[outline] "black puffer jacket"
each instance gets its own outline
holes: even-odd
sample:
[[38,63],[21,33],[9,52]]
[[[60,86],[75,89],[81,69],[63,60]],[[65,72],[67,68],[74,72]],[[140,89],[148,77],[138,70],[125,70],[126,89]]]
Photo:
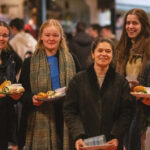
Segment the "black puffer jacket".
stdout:
[[21,58],[17,55],[15,51],[10,48],[11,49],[6,51],[2,50],[1,54],[2,64],[0,66],[0,83],[1,83],[5,80],[7,79],[8,80],[12,81],[12,83],[16,82],[16,76],[20,69],[22,64],[22,62]]
[[87,69],[89,67],[90,63],[89,59],[90,61],[91,49],[91,44],[93,40],[92,37],[91,37],[87,34],[83,32],[78,33],[72,40],[71,40],[69,44],[69,48],[71,52],[72,53],[76,55],[80,63],[82,71],[83,69]]
[[[14,100],[13,100],[8,96],[7,96],[3,98],[0,98],[0,150],[7,150],[8,145],[8,141],[11,142],[15,143],[16,141],[16,137],[17,125],[16,127],[17,120],[13,104],[14,104]],[[21,58],[12,50],[4,51],[2,50],[1,54],[2,64],[0,64],[0,83],[7,79],[7,80],[11,80],[12,83],[16,82],[16,75],[19,71],[20,68],[22,64]]]

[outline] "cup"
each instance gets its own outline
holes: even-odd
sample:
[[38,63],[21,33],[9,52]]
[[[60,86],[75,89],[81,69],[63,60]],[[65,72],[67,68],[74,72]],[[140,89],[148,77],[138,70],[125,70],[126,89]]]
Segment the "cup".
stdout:
[[137,76],[133,75],[130,75],[125,78],[128,80],[130,88],[131,88],[131,91],[133,91],[133,88],[138,85],[139,85],[139,81],[137,80]]
[[105,135],[102,135],[93,137],[85,139],[84,140],[84,144],[85,142],[86,146],[90,146],[103,145],[106,143],[106,139]]
[[126,75],[126,79],[130,82],[131,81],[138,81],[137,78],[137,76],[135,75],[129,75],[127,77]]

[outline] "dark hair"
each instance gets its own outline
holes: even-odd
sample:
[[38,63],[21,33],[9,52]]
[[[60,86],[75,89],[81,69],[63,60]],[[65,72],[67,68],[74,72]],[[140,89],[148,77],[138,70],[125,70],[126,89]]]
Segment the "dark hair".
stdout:
[[82,22],[78,22],[76,26],[76,29],[77,33],[81,32],[85,32],[86,27],[86,23]]
[[147,37],[148,37],[150,33],[150,28],[149,30],[150,25],[149,20],[147,13],[143,10],[138,8],[134,8],[134,9],[129,10],[126,15],[125,18],[124,27],[125,27],[128,14],[129,15],[136,15],[137,16],[139,20],[142,25],[142,29],[141,33]]
[[92,29],[97,31],[98,35],[100,35],[101,27],[99,24],[91,24],[90,26]]
[[10,25],[10,27],[14,27],[12,26],[16,27],[16,29],[20,31],[24,29],[24,23],[23,19],[18,18],[14,18],[16,19],[11,20]]
[[105,25],[107,26],[102,26],[101,29],[105,29],[113,31],[112,30],[112,29],[111,25]]
[[126,13],[124,20],[123,29],[122,36],[126,36],[127,38],[127,35],[126,28],[125,28],[128,15],[135,15],[139,18],[138,19],[140,22],[142,26],[141,34],[145,36],[146,37],[148,37],[150,34],[150,26],[149,19],[147,13],[143,10],[139,8],[135,8],[130,10]]
[[[11,32],[10,30],[10,26],[9,28],[8,24],[3,21],[0,21],[0,26],[5,27],[7,28],[9,32],[9,37]],[[7,41],[7,45],[4,49],[5,51],[9,51],[10,50],[10,46]]]
[[8,29],[9,33],[9,36],[11,31],[10,30],[10,27],[7,25],[8,24],[3,21],[0,21],[0,26],[6,27]]
[[107,38],[99,38],[95,39],[92,43],[91,48],[92,52],[94,52],[96,48],[99,43],[107,42],[109,45],[110,43],[110,45],[112,49],[113,52],[114,50],[114,45],[113,41]]
[[31,16],[34,17],[34,16],[37,17],[37,9],[35,8],[34,7],[31,11]]

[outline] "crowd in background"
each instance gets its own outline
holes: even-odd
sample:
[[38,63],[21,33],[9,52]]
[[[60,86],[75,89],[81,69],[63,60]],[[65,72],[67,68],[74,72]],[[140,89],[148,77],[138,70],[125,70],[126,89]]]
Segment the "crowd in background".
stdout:
[[[150,138],[150,98],[137,99],[130,93],[136,85],[150,86],[150,24],[146,11],[136,8],[128,11],[125,16],[120,39],[117,40],[110,26],[105,26],[101,27],[98,23],[87,26],[85,22],[77,22],[74,33],[64,33],[61,22],[55,19],[49,19],[44,22],[38,30],[36,24],[36,10],[33,10],[32,17],[26,25],[23,19],[17,18],[8,21],[0,16],[0,84],[9,79],[12,83],[21,83],[25,89],[24,93],[16,97],[13,95],[6,95],[0,92],[0,119],[2,123],[0,123],[0,150],[7,150],[9,145],[12,150],[71,150],[75,149],[80,150],[80,147],[85,147],[84,139],[104,134],[106,138],[106,143],[111,145],[111,150],[148,150],[150,146],[149,142]],[[53,91],[64,86],[67,87],[66,97],[61,97],[59,101],[53,103],[40,101],[37,100],[37,94],[41,92]]]

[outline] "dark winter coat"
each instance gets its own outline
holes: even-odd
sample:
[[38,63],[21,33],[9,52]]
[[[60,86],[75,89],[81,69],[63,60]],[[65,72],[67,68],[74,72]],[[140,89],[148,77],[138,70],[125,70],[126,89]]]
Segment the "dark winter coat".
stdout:
[[9,80],[13,83],[17,82],[16,81],[16,76],[20,69],[22,64],[22,60],[21,59],[17,54],[15,51],[10,48],[10,50],[6,51],[2,50],[1,54],[2,64],[0,66],[0,85],[3,81],[8,80]]
[[83,32],[79,32],[81,33],[76,34],[74,38],[70,41],[69,45],[69,49],[71,52],[72,53],[77,56],[78,59],[80,63],[82,71],[84,69],[87,69],[89,67],[91,59],[90,60],[91,50],[91,44],[93,40],[92,37],[91,37],[87,34]]
[[110,67],[105,77],[102,87],[100,89],[99,87],[96,74],[92,65],[88,70],[78,73],[73,79],[70,83],[67,91],[66,98],[64,105],[64,117],[70,132],[74,140],[76,140],[79,138],[91,137],[103,134],[106,136],[107,140],[114,138],[118,139],[120,144],[118,149],[121,150],[122,148],[122,139],[124,136],[125,132],[129,129],[130,123],[132,119],[133,109],[133,98],[130,94],[130,89],[127,80],[122,77],[117,73]]
[[[27,118],[29,113],[30,113],[34,106],[33,105],[32,100],[33,94],[31,93],[30,78],[30,63],[31,59],[30,58],[26,58],[28,59],[25,59],[24,63],[23,63],[21,72],[20,76],[19,83],[22,83],[23,88],[24,87],[26,92],[23,95],[20,100],[21,102],[22,108],[20,124],[18,131],[19,129],[18,140],[19,150],[23,150],[22,149],[25,144],[25,139],[27,124]],[[22,104],[23,102],[23,106]]]
[[[138,102],[137,100],[136,116],[137,120],[135,121],[137,121],[137,125],[136,125],[139,131],[138,130],[139,134],[142,134],[143,130],[144,132],[147,126],[150,126],[150,106],[148,106],[144,104],[139,100]],[[146,66],[140,79],[141,79],[140,81],[140,85],[142,85],[146,87],[150,87],[150,61],[148,61]]]
[[[148,106],[142,103],[142,99],[140,100],[138,100],[136,106],[136,115],[134,120],[133,121],[130,131],[129,150],[141,150],[141,144],[140,139],[141,141],[141,136],[145,130],[147,126],[150,126],[150,106]],[[143,73],[140,79],[140,85],[142,85],[146,87],[150,87],[150,61],[148,61],[146,65],[144,71],[143,69]],[[136,143],[138,144],[135,144]]]
[[[16,143],[16,132],[17,128],[16,123],[17,123],[15,111],[13,106],[14,102],[9,96],[7,96],[3,98],[0,98],[0,150],[7,150],[8,145],[8,141],[11,142]],[[0,83],[2,83],[5,79],[9,80],[13,83],[16,82],[16,75],[19,71],[20,68],[22,64],[21,58],[16,54],[13,50],[5,51],[2,50],[1,55],[2,63],[0,66]]]

